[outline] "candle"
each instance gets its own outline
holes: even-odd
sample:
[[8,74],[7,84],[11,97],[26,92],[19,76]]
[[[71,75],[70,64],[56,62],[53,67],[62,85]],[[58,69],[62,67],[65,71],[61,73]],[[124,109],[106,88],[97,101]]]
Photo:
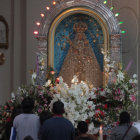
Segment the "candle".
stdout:
[[101,124],[99,132],[99,140],[103,140],[103,128],[102,130],[103,126]]

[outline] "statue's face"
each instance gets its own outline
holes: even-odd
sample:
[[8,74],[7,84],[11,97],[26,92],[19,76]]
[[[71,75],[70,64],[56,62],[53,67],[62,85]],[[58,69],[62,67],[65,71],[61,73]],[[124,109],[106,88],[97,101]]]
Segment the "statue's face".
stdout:
[[78,35],[78,40],[82,40],[83,38],[82,34],[80,32]]

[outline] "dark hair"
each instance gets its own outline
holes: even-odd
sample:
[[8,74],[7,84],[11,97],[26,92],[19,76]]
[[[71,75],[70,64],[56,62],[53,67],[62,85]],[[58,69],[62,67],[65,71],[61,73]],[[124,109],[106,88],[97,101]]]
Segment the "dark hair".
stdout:
[[25,97],[22,102],[21,104],[22,104],[23,113],[31,113],[34,107],[34,103],[33,99],[29,97]]
[[89,137],[80,137],[76,140],[93,140]]
[[140,134],[136,136],[131,140],[140,140]]
[[129,123],[130,123],[130,114],[127,112],[125,111],[121,113],[119,118],[120,120],[120,124]]
[[64,109],[64,105],[61,101],[57,101],[53,103],[53,107],[52,112],[55,114],[61,115],[65,112]]
[[85,121],[82,121],[78,122],[78,123],[77,127],[80,133],[86,133],[88,130],[88,125]]
[[30,136],[25,136],[23,140],[32,140],[34,139]]
[[51,118],[52,116],[51,112],[49,111],[42,111],[39,116],[40,116],[40,124],[43,125],[44,121]]

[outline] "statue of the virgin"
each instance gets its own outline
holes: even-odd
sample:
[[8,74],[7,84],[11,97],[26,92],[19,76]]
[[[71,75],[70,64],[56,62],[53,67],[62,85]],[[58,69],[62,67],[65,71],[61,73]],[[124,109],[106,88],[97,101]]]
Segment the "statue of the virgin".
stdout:
[[99,64],[97,60],[93,50],[88,41],[86,37],[85,32],[88,28],[87,24],[83,22],[78,22],[74,24],[73,28],[75,32],[75,37],[73,41],[68,38],[67,39],[68,43],[69,41],[70,46],[69,50],[62,66],[60,71],[59,76],[62,76],[65,82],[69,85],[71,85],[71,81],[74,75],[78,76],[79,82],[82,81],[86,82],[86,83],[94,86],[95,87],[99,87],[103,85],[103,78],[102,73],[100,69]]

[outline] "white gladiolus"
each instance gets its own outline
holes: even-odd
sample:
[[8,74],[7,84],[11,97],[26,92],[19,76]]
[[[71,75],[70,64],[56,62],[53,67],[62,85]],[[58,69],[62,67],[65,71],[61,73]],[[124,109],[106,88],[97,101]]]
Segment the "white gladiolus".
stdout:
[[71,83],[78,83],[78,79],[76,75],[74,75],[72,80]]
[[33,85],[35,84],[35,80],[37,76],[38,75],[34,72],[32,75],[32,78],[31,78]]
[[46,87],[50,86],[51,82],[51,80],[49,80],[45,83],[45,87]]
[[117,76],[119,80],[123,80],[124,79],[124,75],[120,70]]
[[135,74],[134,73],[133,78],[137,78],[137,74]]
[[96,96],[92,90],[92,93],[89,89],[89,88],[86,83],[82,82],[81,83],[77,83],[78,81],[77,76],[74,76],[73,83],[71,86],[72,87],[68,87],[63,81],[62,77],[58,79],[61,79],[61,82],[57,85],[54,87],[55,91],[59,91],[58,94],[54,94],[53,99],[51,103],[51,105],[54,101],[59,100],[63,102],[65,107],[65,117],[69,119],[74,125],[76,128],[78,121],[85,121],[90,118],[91,118],[91,120],[94,115],[95,105],[94,106],[93,101],[89,101],[89,99],[93,99],[97,97]]
[[11,94],[11,98],[14,99],[15,99],[15,95],[13,91]]

